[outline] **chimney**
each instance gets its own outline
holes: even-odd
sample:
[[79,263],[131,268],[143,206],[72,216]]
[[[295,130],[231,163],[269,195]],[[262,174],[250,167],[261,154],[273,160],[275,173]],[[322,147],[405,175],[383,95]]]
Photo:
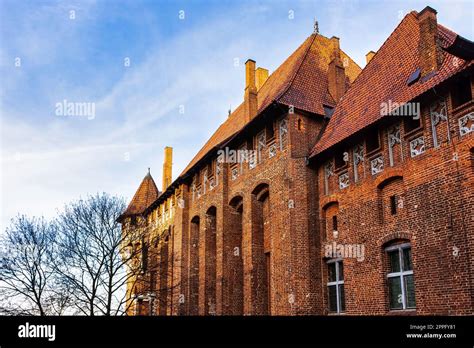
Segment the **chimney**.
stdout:
[[164,150],[164,158],[163,169],[162,188],[163,193],[171,184],[172,182],[172,147],[171,147],[166,146]]
[[246,84],[244,98],[245,110],[246,122],[250,121],[257,113],[257,98],[256,75],[256,68],[255,70],[256,63],[253,59],[248,59],[245,64],[246,74]]
[[328,72],[328,86],[329,92],[332,97],[335,100],[336,104],[344,94],[346,90],[346,86],[345,79],[346,79],[345,72],[340,55],[339,38],[333,36],[331,39],[332,47],[331,61],[329,65]]
[[256,87],[257,91],[259,91],[261,87],[266,81],[268,79],[269,73],[267,69],[260,67],[256,69]]
[[442,56],[438,54],[437,43],[437,11],[427,5],[418,15],[420,39],[418,50],[419,50],[420,66],[422,73],[422,77],[433,71],[437,71],[440,64],[439,58]]
[[368,64],[372,59],[375,54],[375,52],[371,50],[372,51],[370,51],[365,55],[366,57],[366,64]]

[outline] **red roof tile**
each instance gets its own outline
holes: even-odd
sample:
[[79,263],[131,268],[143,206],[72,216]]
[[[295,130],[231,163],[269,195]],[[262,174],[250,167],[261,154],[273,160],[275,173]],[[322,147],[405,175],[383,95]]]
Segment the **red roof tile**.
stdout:
[[[373,124],[382,118],[380,110],[381,103],[390,101],[400,103],[405,103],[410,101],[468,66],[473,62],[467,62],[444,51],[444,59],[442,65],[435,75],[425,81],[423,79],[407,87],[407,79],[420,65],[420,60],[418,52],[418,47],[420,39],[417,12],[413,11],[405,16],[405,17],[353,83],[336,107],[332,116],[321,138],[316,144],[311,153],[310,158],[326,150],[359,131]],[[442,47],[446,47],[452,44],[457,35],[445,27],[438,25],[438,34]]]
[[[268,78],[258,92],[258,111],[257,115],[264,111],[269,105],[275,101],[285,105],[292,105],[296,108],[316,114],[324,115],[323,105],[334,106],[334,101],[328,92],[327,71],[332,55],[332,41],[324,36],[313,34],[304,41],[293,54],[288,57]],[[213,149],[243,129],[246,124],[243,102],[226,120],[216,131],[186,167],[180,176],[185,174]],[[350,83],[355,80],[361,69],[350,57],[341,50],[341,58],[347,61],[346,74]]]
[[124,213],[118,218],[121,219],[127,216],[137,215],[140,214],[158,198],[159,192],[153,179],[149,172],[144,178],[141,183],[134,196]]

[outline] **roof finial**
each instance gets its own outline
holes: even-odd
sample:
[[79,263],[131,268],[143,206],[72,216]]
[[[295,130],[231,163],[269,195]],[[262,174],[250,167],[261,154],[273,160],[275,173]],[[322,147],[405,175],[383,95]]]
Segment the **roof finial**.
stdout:
[[319,24],[317,20],[316,21],[316,17],[314,20],[314,29],[313,33],[315,34],[319,34]]
[[150,175],[150,167],[148,167],[148,175]]
[[232,115],[231,114],[231,104],[228,111],[228,116]]

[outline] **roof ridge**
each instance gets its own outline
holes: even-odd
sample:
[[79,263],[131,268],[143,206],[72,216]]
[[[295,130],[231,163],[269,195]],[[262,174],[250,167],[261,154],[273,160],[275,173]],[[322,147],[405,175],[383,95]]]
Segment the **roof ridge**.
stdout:
[[293,84],[299,72],[315,40],[317,35],[316,34],[312,34],[311,33],[310,38],[312,35],[312,40],[310,44],[308,46],[300,62],[298,67],[295,71],[292,77],[287,84],[286,88],[278,95],[275,97],[275,101],[280,100],[286,94]]
[[[403,19],[399,22],[395,28],[390,34],[384,41],[372,58],[364,67],[355,79],[350,85],[346,92],[345,91],[344,96],[348,95],[351,91],[353,89],[357,87],[357,83],[359,79],[361,79],[364,74],[364,72],[370,65],[374,61],[376,57],[383,48],[390,40],[395,33],[407,19],[410,16],[414,17],[414,19],[418,22],[417,14],[415,15],[416,11],[411,11],[405,15]],[[309,158],[315,156],[318,151],[317,147],[321,141],[324,137],[324,133],[327,131],[330,120],[324,129],[319,138],[315,143],[309,154]],[[338,108],[339,103],[337,103],[334,109],[334,115]],[[328,150],[325,149],[321,151]]]
[[[342,142],[348,138],[379,121],[382,117],[376,105],[380,102],[395,99],[399,102],[408,102],[419,96],[465,69],[469,64],[464,64],[457,66],[447,64],[455,57],[447,51],[445,59],[442,66],[438,68],[436,77],[408,87],[405,80],[419,64],[419,54],[416,49],[421,39],[419,30],[420,22],[416,11],[411,11],[400,22],[383,43],[377,52],[350,86],[344,97],[336,106],[335,110],[322,135],[313,147],[310,153],[311,158],[326,151]],[[448,36],[460,35],[438,23],[437,29],[439,34],[446,34],[450,31]],[[388,76],[393,76],[389,84],[384,80]],[[393,54],[396,50],[400,50],[400,54]]]
[[348,90],[346,91],[346,95],[347,93],[354,85],[362,74],[365,69],[374,61],[374,59],[380,51],[399,28],[404,21],[405,21],[407,17],[411,15],[415,17],[416,18],[413,19],[418,20],[417,16],[415,16],[415,11],[411,11],[404,16],[404,17],[390,34],[384,41],[377,51],[375,53],[371,60],[361,69],[361,71],[355,79],[350,85]]

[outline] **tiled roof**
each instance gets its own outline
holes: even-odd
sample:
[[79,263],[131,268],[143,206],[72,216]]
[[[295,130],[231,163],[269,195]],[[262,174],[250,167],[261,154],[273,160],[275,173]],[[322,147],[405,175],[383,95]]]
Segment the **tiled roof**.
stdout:
[[125,211],[120,217],[119,219],[129,216],[140,214],[158,198],[159,192],[153,179],[149,172],[144,178],[141,183],[133,198]]
[[[267,107],[275,101],[285,105],[292,105],[296,108],[316,114],[324,115],[323,105],[334,106],[334,101],[328,92],[327,72],[333,51],[332,40],[320,35],[312,34],[300,45],[296,51],[285,60],[268,78],[258,92],[258,111],[257,115],[264,111]],[[182,172],[180,176],[184,175],[208,153],[244,128],[246,124],[244,105],[243,102],[219,127]],[[346,54],[341,50],[341,59],[347,61],[346,74],[349,82],[353,82],[362,69]]]
[[[373,124],[382,118],[380,110],[381,103],[390,101],[400,103],[408,102],[469,66],[473,61],[467,62],[446,52],[443,52],[444,58],[442,65],[432,77],[426,80],[421,79],[408,87],[407,80],[411,73],[421,66],[418,51],[420,37],[418,15],[415,10],[405,16],[405,17],[353,83],[336,107],[332,116],[321,138],[316,144],[311,153],[310,158],[339,143],[355,133]],[[445,48],[451,45],[457,36],[454,32],[438,24],[438,35],[441,46]]]

